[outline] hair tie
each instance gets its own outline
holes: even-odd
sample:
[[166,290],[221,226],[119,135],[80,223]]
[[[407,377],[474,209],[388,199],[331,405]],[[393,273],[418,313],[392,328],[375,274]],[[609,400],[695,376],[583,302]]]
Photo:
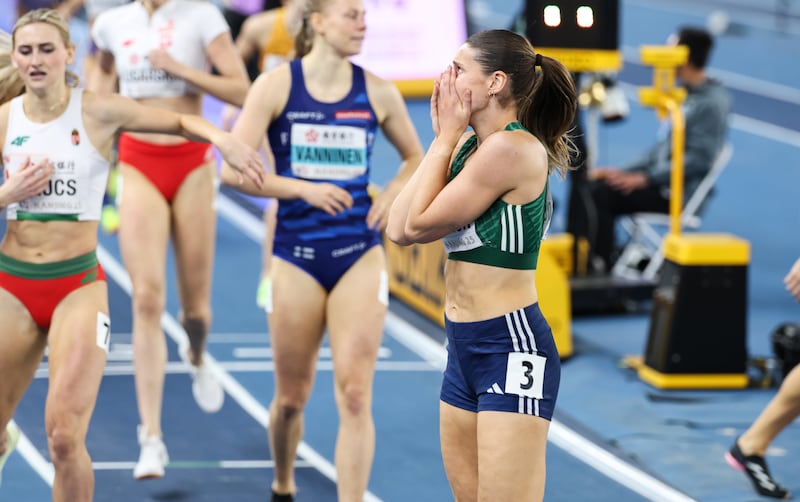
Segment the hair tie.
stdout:
[[542,65],[542,55],[539,53],[537,53],[535,57],[534,67],[538,66],[541,67]]

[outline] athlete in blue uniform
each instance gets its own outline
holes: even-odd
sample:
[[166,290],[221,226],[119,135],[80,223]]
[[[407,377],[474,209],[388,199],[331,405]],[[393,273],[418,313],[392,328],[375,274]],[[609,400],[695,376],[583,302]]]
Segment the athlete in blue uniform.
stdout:
[[[267,174],[263,191],[230,179],[223,167],[223,181],[254,195],[280,198],[270,274],[272,293],[267,312],[275,364],[276,393],[270,407],[269,437],[276,466],[272,488],[274,501],[291,500],[296,490],[293,466],[303,427],[302,412],[312,389],[317,356],[324,331],[328,331],[333,358],[339,425],[335,457],[338,499],[343,502],[363,501],[374,453],[374,426],[371,413],[372,383],[388,300],[387,262],[379,239],[392,201],[422,158],[422,149],[401,95],[394,85],[350,63],[348,58],[360,52],[365,30],[362,0],[309,0],[296,46],[298,59],[261,75],[252,86],[233,134],[256,148],[267,130],[276,175]],[[367,191],[370,169],[370,157],[377,126],[395,147],[403,161],[397,175],[373,201]]]
[[390,213],[387,237],[402,245],[442,240],[448,255],[445,270],[445,322],[448,341],[448,361],[441,390],[440,421],[442,454],[447,475],[456,500],[542,500],[544,494],[546,441],[560,382],[560,361],[549,325],[539,309],[535,278],[539,247],[552,214],[547,181],[553,167],[564,173],[569,160],[567,133],[575,113],[577,100],[570,74],[559,61],[536,54],[527,39],[507,30],[490,30],[471,35],[436,83],[430,104],[435,138],[418,169],[396,199]]

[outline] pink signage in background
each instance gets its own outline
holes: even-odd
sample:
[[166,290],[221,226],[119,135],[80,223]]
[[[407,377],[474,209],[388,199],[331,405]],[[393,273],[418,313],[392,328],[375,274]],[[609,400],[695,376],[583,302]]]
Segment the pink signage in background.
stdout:
[[383,78],[397,82],[408,81],[432,81],[452,60],[455,53],[466,39],[466,22],[464,10],[464,0],[364,0],[367,28],[366,37],[361,53],[351,60]]

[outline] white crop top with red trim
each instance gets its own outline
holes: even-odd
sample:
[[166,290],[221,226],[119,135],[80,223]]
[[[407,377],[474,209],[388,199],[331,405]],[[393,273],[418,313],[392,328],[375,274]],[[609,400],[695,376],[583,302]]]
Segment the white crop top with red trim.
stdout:
[[175,97],[187,94],[198,94],[198,90],[185,81],[151,65],[147,56],[151,50],[166,49],[170,56],[178,62],[199,70],[206,70],[209,64],[205,49],[219,35],[230,30],[218,8],[210,2],[201,0],[169,0],[150,15],[141,2],[137,1],[108,10],[98,16],[92,28],[92,36],[97,47],[114,55],[117,74],[119,78],[120,94],[133,98],[162,97]]

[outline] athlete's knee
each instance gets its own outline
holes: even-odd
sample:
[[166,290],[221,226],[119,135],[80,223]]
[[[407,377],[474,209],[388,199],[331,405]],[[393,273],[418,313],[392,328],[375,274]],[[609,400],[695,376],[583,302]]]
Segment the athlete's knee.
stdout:
[[336,398],[340,411],[340,415],[347,416],[363,416],[370,413],[370,387],[361,383],[353,382],[345,382],[341,383],[337,382],[336,394]]
[[165,293],[163,287],[153,284],[144,283],[135,286],[133,293],[133,306],[134,314],[140,316],[160,318],[164,310],[166,302],[165,299]]
[[74,458],[83,446],[83,439],[79,433],[78,420],[76,416],[72,416],[68,414],[61,414],[58,416],[48,417],[47,424],[47,440],[52,462],[57,465],[61,463],[69,461]]
[[277,419],[282,422],[290,422],[302,415],[306,402],[307,401],[295,400],[291,400],[276,398],[272,404],[273,411]]

